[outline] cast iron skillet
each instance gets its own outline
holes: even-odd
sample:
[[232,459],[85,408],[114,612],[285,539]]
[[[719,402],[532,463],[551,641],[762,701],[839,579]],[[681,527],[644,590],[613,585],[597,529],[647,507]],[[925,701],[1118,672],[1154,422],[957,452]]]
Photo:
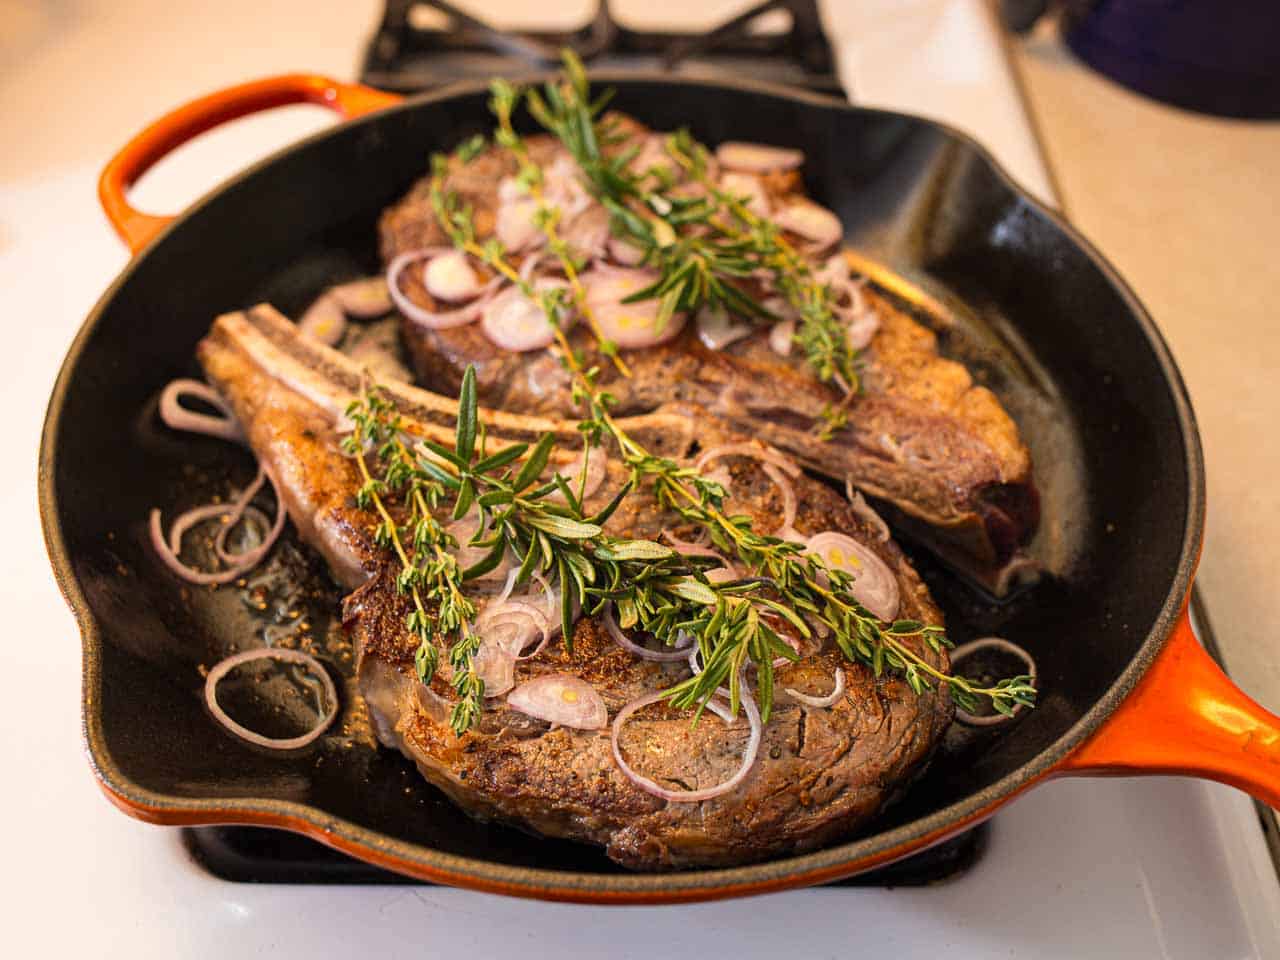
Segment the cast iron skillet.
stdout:
[[[162,824],[251,823],[299,831],[378,865],[430,880],[521,896],[608,903],[701,900],[831,881],[888,862],[963,830],[1046,777],[1083,774],[1182,773],[1223,780],[1280,806],[1280,720],[1249,700],[1210,662],[1191,633],[1185,607],[1201,543],[1205,486],[1200,446],[1189,402],[1169,352],[1151,320],[1107,264],[1070,227],[1022,193],[971,140],[931,122],[753,84],[728,86],[661,78],[601,78],[618,87],[617,106],[660,130],[686,124],[703,140],[739,139],[791,144],[806,151],[808,186],[846,222],[849,243],[905,274],[985,329],[1003,364],[984,366],[980,349],[968,359],[1009,404],[1033,444],[1051,528],[1072,531],[1084,549],[1069,576],[1001,609],[975,602],[921,560],[959,639],[993,626],[1031,648],[1040,663],[1041,704],[1015,724],[973,740],[955,736],[907,798],[857,839],[818,852],[735,869],[659,874],[622,873],[594,849],[473,822],[427,788],[400,757],[372,749],[351,703],[342,729],[352,746],[290,758],[261,756],[223,734],[202,711],[199,665],[211,663],[254,629],[235,590],[183,591],[151,558],[143,530],[150,506],[174,507],[200,485],[249,468],[222,444],[172,435],[155,425],[153,398],[168,379],[194,373],[193,348],[215,315],[266,299],[295,312],[329,282],[375,270],[375,218],[425,170],[429,154],[487,126],[484,90],[465,85],[407,101],[316,77],[286,76],[235,87],[176,110],[134,139],[104,171],[100,193],[108,215],[137,256],[97,304],[70,350],[50,402],[40,460],[40,503],[52,566],[83,632],[84,729],[92,765],[109,799],[135,817]],[[275,155],[219,188],[177,219],[142,215],[125,200],[126,188],[166,151],[219,122],[280,103],[323,103],[351,120]],[[943,343],[967,350],[977,341],[943,331]],[[338,673],[350,670],[339,649],[330,659]]]

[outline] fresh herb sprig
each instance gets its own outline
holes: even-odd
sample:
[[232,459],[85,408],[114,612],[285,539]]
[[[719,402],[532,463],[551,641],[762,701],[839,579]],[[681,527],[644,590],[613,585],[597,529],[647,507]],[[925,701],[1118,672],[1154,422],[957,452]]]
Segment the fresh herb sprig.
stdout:
[[[417,468],[416,460],[406,446],[398,412],[375,387],[348,406],[346,413],[355,428],[341,443],[345,452],[356,460],[363,481],[355,496],[358,507],[376,512],[380,522],[373,533],[376,545],[393,550],[401,566],[395,579],[398,592],[411,597],[413,608],[407,616],[406,627],[419,641],[414,663],[421,682],[429,683],[438,666],[437,637],[459,635],[457,659],[465,659],[467,648],[476,644],[467,627],[475,615],[474,605],[462,590],[463,576],[453,552],[457,541],[441,527],[433,513],[446,493],[443,485]],[[401,501],[402,520],[395,519],[385,497],[394,493]],[[367,462],[366,447],[371,447],[381,467],[380,476],[374,477]],[[468,687],[458,689],[463,703],[473,703],[478,699]]]
[[742,288],[741,282],[763,268],[771,273],[778,291],[800,316],[796,339],[820,381],[836,383],[847,395],[858,390],[857,353],[849,344],[846,327],[835,314],[831,288],[816,277],[810,264],[781,234],[772,222],[753,213],[742,198],[727,193],[708,178],[708,150],[684,129],[666,139],[666,154],[704,191],[700,196],[677,193],[675,179],[661,165],[635,171],[636,148],[606,151],[618,139],[615,131],[598,117],[612,96],[609,92],[593,100],[584,68],[574,53],[565,50],[563,78],[525,93],[531,115],[566,146],[599,200],[612,214],[612,229],[643,250],[643,262],[658,269],[658,280],[627,298],[631,301],[659,298],[659,327],[677,311],[694,311],[704,306],[767,320],[778,319],[766,306]]
[[[1018,677],[984,688],[941,671],[903,641],[916,636],[936,652],[948,643],[941,628],[905,620],[882,626],[850,593],[852,578],[792,543],[754,533],[745,518],[725,516],[719,505],[724,489],[686,467],[649,455],[625,457],[633,476],[607,505],[591,515],[561,473],[542,481],[555,445],[554,434],[543,435],[536,444],[509,444],[491,454],[478,411],[473,368],[463,378],[454,446],[423,439],[410,447],[397,413],[375,388],[349,407],[356,430],[346,442],[365,476],[357,501],[380,516],[377,542],[394,550],[401,565],[396,588],[414,599],[406,627],[420,639],[416,661],[420,678],[429,683],[438,655],[437,644],[448,642],[457,700],[449,722],[459,734],[476,724],[483,706],[484,689],[472,666],[481,639],[471,626],[477,612],[462,585],[494,569],[509,555],[518,565],[516,584],[527,583],[537,572],[559,582],[564,643],[571,647],[575,607],[596,615],[612,602],[622,628],[643,630],[672,644],[682,633],[693,637],[704,669],[667,691],[674,705],[699,709],[726,686],[736,713],[746,666],[752,665],[762,715],[767,718],[773,703],[773,661],[798,657],[782,633],[808,638],[812,623],[825,624],[848,659],[866,664],[876,672],[899,671],[918,694],[942,682],[960,705],[973,710],[984,697],[1002,714],[1035,700],[1029,678]],[[650,481],[661,505],[712,531],[713,540],[749,566],[754,575],[728,583],[711,583],[704,574],[715,559],[685,557],[653,540],[613,538],[604,527],[638,479]],[[475,509],[480,519],[469,545],[487,548],[482,558],[463,571],[452,552],[458,545],[433,515],[447,511],[459,520]],[[373,443],[383,476],[374,478],[365,463],[363,444]],[[397,524],[385,498],[391,492],[400,499],[407,519]],[[609,418],[613,429],[635,450],[635,442]]]

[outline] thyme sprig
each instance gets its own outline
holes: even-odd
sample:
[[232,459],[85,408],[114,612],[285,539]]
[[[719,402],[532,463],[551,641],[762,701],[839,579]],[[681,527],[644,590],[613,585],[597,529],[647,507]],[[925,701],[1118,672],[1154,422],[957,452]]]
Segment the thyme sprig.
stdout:
[[[429,683],[438,666],[437,638],[457,636],[449,652],[459,701],[453,710],[458,723],[470,727],[482,704],[483,687],[468,668],[478,646],[478,638],[468,629],[476,614],[475,606],[462,590],[463,575],[456,558],[457,541],[440,524],[434,514],[445,495],[446,486],[418,467],[416,456],[408,449],[398,413],[375,387],[348,406],[346,413],[356,428],[343,441],[343,450],[357,461],[363,483],[355,495],[358,507],[376,512],[380,522],[373,533],[376,545],[393,550],[401,566],[396,577],[396,591],[411,598],[413,606],[406,619],[406,629],[420,641],[415,654],[415,669],[421,682]],[[382,469],[379,477],[372,474],[366,460],[365,446],[371,447]],[[390,493],[399,497],[403,519],[397,522],[386,499]]]

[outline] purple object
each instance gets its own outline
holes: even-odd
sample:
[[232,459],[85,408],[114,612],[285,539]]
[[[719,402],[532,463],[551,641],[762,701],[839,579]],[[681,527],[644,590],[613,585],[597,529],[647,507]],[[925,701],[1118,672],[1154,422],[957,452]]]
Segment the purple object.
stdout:
[[1111,78],[1142,93],[1187,109],[1224,116],[1258,119],[1280,118],[1280,2],[1276,0],[1224,0],[1218,3],[1201,0],[1098,0],[1068,3],[1063,12],[1063,30],[1068,46],[1084,61]]

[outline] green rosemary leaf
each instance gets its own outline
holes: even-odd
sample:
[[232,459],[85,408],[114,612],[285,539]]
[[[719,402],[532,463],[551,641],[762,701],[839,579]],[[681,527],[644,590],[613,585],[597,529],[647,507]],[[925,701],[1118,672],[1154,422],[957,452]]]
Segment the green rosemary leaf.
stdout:
[[531,578],[538,565],[539,553],[537,545],[531,541],[526,546],[523,552],[518,552],[517,555],[521,560],[515,583],[520,584],[527,583]]
[[477,406],[476,377],[474,365],[468,364],[462,379],[458,402],[458,411],[456,433],[456,455],[463,465],[470,463],[474,455],[478,415]]
[[468,476],[463,478],[452,514],[452,519],[456,521],[461,520],[469,511],[475,499],[475,487],[472,478]]
[[513,489],[518,492],[530,486],[542,473],[546,467],[555,442],[555,435],[548,433],[540,437],[532,452],[512,482]]
[[562,554],[558,559],[558,571],[562,594],[561,599],[561,628],[566,650],[572,652],[574,609],[574,601],[576,597],[576,591],[570,589],[570,584],[572,580],[566,555]]
[[582,509],[577,497],[562,474],[557,472],[553,477],[553,488],[563,496],[570,511],[575,515],[580,515]]
[[509,445],[498,452],[479,461],[472,466],[472,471],[477,474],[492,473],[508,465],[523,456],[530,446],[526,443],[518,443]]
[[609,520],[633,488],[633,484],[628,481],[608,504],[597,513],[586,519],[590,522],[603,527]]
[[458,455],[455,450],[429,439],[423,439],[419,441],[421,446],[436,456],[461,470],[467,468],[468,462]]
[[567,517],[552,515],[531,515],[526,518],[526,522],[534,528],[565,540],[584,540],[598,537],[602,532],[602,528],[595,524],[580,521]]
[[626,561],[651,561],[660,560],[676,556],[675,551],[670,547],[648,540],[611,540],[596,545],[595,554],[598,558],[617,562]]
[[691,578],[685,577],[676,580],[670,587],[670,591],[677,596],[695,603],[711,606],[717,603],[717,593],[705,584]]
[[490,509],[494,507],[514,503],[515,495],[511,490],[499,488],[490,490],[478,497],[477,501],[480,507],[484,509]]
[[457,477],[434,462],[426,459],[419,459],[420,469],[429,475],[431,479],[443,484],[453,490],[458,490],[462,483]]
[[462,572],[462,581],[469,581],[477,579],[498,568],[502,561],[507,549],[506,541],[499,538],[490,550],[480,559]]

